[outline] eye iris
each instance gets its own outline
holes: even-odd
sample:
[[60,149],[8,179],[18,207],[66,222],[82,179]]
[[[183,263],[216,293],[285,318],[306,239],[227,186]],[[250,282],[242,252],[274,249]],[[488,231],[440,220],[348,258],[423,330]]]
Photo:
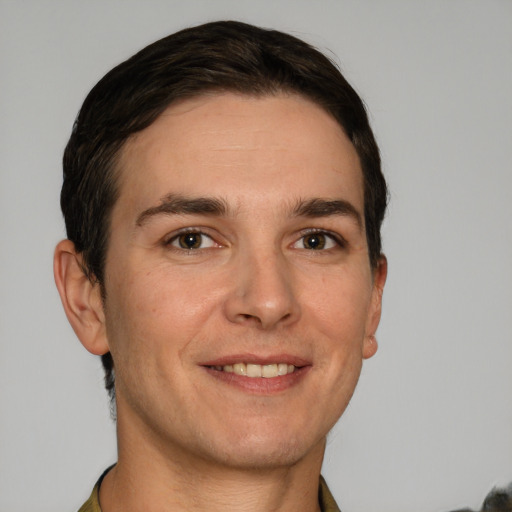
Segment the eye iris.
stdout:
[[179,244],[181,248],[188,249],[195,249],[201,246],[202,239],[201,234],[197,233],[187,233],[179,236]]
[[308,235],[304,239],[304,247],[307,249],[312,249],[316,250],[323,249],[326,243],[325,235],[317,233]]

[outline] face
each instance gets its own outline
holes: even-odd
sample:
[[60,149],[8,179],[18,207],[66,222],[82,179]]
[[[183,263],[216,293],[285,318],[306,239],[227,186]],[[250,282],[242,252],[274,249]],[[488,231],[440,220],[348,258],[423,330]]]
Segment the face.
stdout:
[[260,98],[220,94],[195,98],[172,106],[150,126],[127,142],[120,159],[119,197],[113,211],[106,267],[106,340],[115,362],[118,417],[121,440],[124,436],[190,457],[238,467],[291,464],[322,449],[325,436],[343,412],[355,388],[363,358],[373,355],[376,348],[370,337],[377,328],[385,269],[370,269],[364,224],[362,172],[356,151],[337,123],[318,106],[301,97],[282,95]]

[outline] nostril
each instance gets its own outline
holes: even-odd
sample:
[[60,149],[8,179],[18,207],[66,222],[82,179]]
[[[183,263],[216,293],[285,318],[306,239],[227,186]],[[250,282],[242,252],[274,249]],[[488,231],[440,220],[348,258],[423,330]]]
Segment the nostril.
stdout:
[[246,314],[242,313],[238,315],[239,321],[244,323],[248,322],[261,323],[261,319],[256,315]]

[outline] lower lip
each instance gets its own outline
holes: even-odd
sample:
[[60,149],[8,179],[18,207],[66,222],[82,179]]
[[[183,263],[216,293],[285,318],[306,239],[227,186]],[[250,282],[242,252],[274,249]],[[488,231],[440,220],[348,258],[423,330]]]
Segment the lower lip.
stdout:
[[202,367],[207,371],[209,375],[228,385],[253,394],[266,395],[278,393],[286,390],[296,385],[305,378],[311,367],[307,366],[296,368],[294,372],[289,374],[270,378],[256,377],[247,377],[228,372],[220,371],[210,367]]

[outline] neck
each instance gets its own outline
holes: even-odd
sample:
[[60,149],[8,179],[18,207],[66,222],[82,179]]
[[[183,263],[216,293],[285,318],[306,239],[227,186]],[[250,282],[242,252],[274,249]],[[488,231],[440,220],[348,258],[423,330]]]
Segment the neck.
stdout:
[[106,476],[100,488],[100,500],[102,512],[133,512],[143,510],[154,512],[198,512],[216,510],[244,512],[268,511],[279,512],[294,511],[319,512],[318,495],[319,478],[325,445],[325,439],[320,440],[305,456],[291,464],[276,466],[269,464],[261,468],[231,466],[181,452],[175,447],[164,447],[151,443],[132,442],[118,431],[119,449],[118,463]]

